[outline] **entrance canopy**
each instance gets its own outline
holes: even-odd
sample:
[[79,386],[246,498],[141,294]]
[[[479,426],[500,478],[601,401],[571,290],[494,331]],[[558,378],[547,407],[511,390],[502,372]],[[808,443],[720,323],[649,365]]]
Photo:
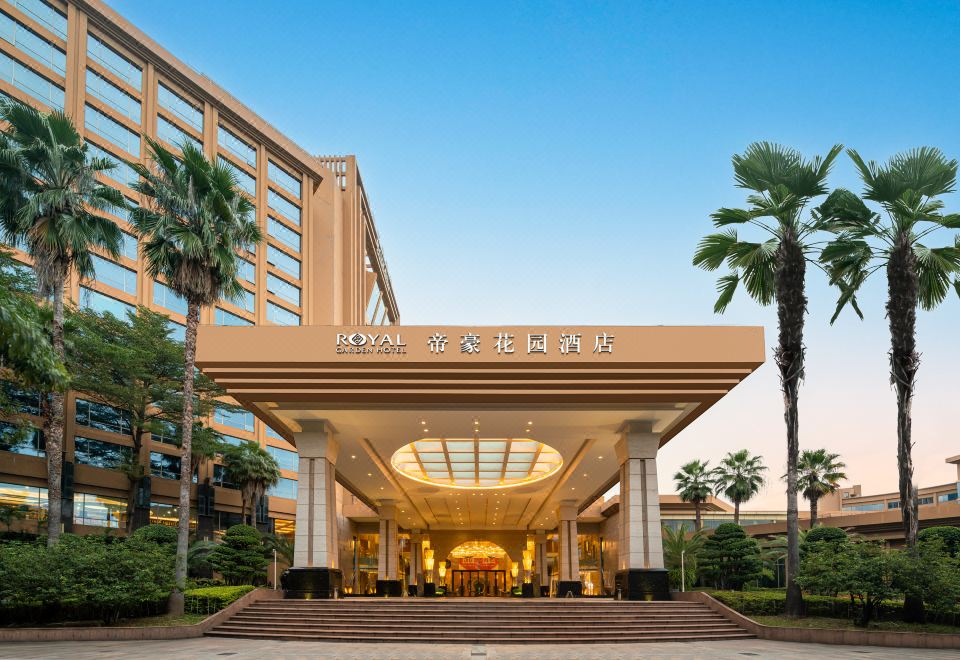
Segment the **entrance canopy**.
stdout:
[[764,357],[763,329],[756,327],[627,327],[623,326],[535,327],[356,326],[250,327],[201,326],[196,364],[241,404],[295,445],[298,433],[323,423],[340,443],[335,475],[344,486],[368,502],[396,501],[398,523],[406,528],[444,530],[553,529],[561,500],[586,507],[618,479],[618,460],[614,447],[627,427],[640,425],[659,436],[661,447],[762,364]]

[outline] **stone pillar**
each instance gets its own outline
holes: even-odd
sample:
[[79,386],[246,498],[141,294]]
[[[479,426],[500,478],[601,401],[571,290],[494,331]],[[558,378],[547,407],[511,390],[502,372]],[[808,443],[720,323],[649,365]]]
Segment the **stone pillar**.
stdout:
[[391,500],[381,500],[379,509],[378,577],[376,591],[378,596],[402,596],[402,583],[398,578],[398,564],[399,560],[398,543],[398,527],[396,517],[396,503]]
[[535,595],[541,596],[549,596],[549,568],[547,560],[547,536],[545,530],[538,530],[535,534],[535,554],[534,561],[536,578],[535,583],[539,585]]
[[620,429],[621,438],[615,447],[620,465],[620,522],[616,587],[622,598],[632,600],[670,600],[667,572],[664,568],[656,460],[661,435],[653,432],[651,422],[627,421]]
[[559,551],[558,555],[559,567],[558,597],[565,597],[570,593],[577,597],[582,596],[582,585],[579,574],[579,556],[577,522],[577,500],[562,500],[558,509],[559,533]]
[[410,556],[408,580],[408,595],[413,596],[422,595],[422,588],[419,586],[421,582],[420,576],[423,571],[422,564],[422,555],[421,536],[418,530],[411,530],[410,539]]
[[329,425],[323,421],[302,422],[301,432],[293,434],[299,456],[294,563],[280,578],[286,598],[332,598],[334,591],[342,592],[342,574],[339,567],[338,523],[337,519],[335,468],[338,444]]

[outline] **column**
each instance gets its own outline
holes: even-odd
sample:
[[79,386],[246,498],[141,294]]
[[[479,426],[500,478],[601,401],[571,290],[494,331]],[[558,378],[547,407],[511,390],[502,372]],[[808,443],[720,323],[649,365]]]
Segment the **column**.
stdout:
[[330,598],[342,590],[342,574],[339,568],[338,525],[336,507],[336,464],[338,444],[329,425],[323,421],[302,422],[300,432],[293,435],[299,456],[294,564],[281,578],[286,598]]
[[663,558],[656,456],[660,442],[660,433],[653,433],[651,422],[627,421],[622,425],[616,450],[620,466],[620,524],[618,550],[618,569],[616,575],[616,588],[623,599],[638,600],[670,600],[669,584]]
[[421,536],[419,530],[411,530],[410,539],[410,556],[408,580],[408,595],[413,596],[422,595],[422,588],[419,587],[420,582],[420,576],[423,570],[422,563]]
[[398,564],[399,558],[397,534],[398,530],[396,518],[396,503],[392,500],[382,500],[378,508],[379,514],[378,572],[376,592],[378,596],[402,596],[402,584],[398,577]]
[[545,530],[537,530],[535,534],[535,583],[539,585],[535,592],[537,596],[549,596],[549,569],[547,559],[547,536]]
[[577,530],[577,500],[562,500],[558,509],[559,533],[559,568],[558,597],[566,597],[571,593],[576,597],[582,596],[582,585],[579,574],[579,554]]

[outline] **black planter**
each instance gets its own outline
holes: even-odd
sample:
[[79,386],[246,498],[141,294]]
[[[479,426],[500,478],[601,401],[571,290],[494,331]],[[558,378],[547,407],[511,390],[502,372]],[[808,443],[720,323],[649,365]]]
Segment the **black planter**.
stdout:
[[662,600],[671,600],[667,569],[628,569],[617,572],[615,578],[615,592],[620,590],[620,597],[624,600],[641,600],[645,601]]
[[334,590],[342,594],[342,572],[338,569],[314,567],[293,567],[285,570],[281,575],[280,581],[285,598],[298,599],[328,599],[334,597]]
[[578,597],[582,596],[582,582],[578,581],[560,581],[558,584],[557,597],[564,598],[571,594],[575,597]]
[[386,596],[395,597],[402,597],[403,589],[402,581],[398,580],[377,580],[376,585],[376,595],[382,597]]
[[523,583],[521,589],[521,596],[524,598],[531,598],[534,596],[533,583]]
[[436,584],[432,582],[428,582],[424,584],[424,588],[423,595],[426,597],[431,597],[436,596]]

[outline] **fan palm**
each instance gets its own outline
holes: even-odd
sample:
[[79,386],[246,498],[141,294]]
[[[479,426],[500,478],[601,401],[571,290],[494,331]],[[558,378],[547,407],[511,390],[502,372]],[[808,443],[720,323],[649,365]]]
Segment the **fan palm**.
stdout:
[[721,461],[719,466],[714,470],[715,480],[715,491],[735,504],[734,523],[739,525],[741,503],[746,502],[759,492],[765,483],[765,479],[763,475],[767,469],[763,464],[761,456],[751,456],[748,450],[744,449],[739,451],[728,453]]
[[224,453],[224,461],[225,467],[230,477],[230,481],[239,486],[241,493],[241,513],[243,524],[247,523],[248,503],[252,514],[258,499],[264,495],[269,488],[277,484],[280,478],[279,466],[274,458],[265,450],[255,443],[245,442],[237,446],[229,446]]
[[713,493],[713,472],[708,468],[709,461],[694,460],[682,466],[674,476],[675,483],[681,500],[685,502],[693,502],[695,513],[695,530],[699,532],[702,528],[701,505]]
[[784,400],[787,441],[787,530],[788,543],[786,615],[799,616],[802,612],[802,592],[793,579],[799,568],[797,465],[799,453],[798,396],[804,373],[804,319],[807,307],[805,288],[806,265],[815,249],[812,238],[819,228],[819,219],[805,212],[811,199],[827,194],[827,176],[843,146],[835,145],[826,156],[805,160],[797,151],[762,141],[750,145],[745,153],[733,157],[734,175],[737,186],[753,192],[747,197],[748,209],[721,208],[711,215],[715,227],[750,226],[760,231],[766,239],[760,242],[743,241],[733,227],[706,237],[699,244],[693,260],[693,264],[712,272],[726,263],[731,272],[719,279],[715,313],[725,312],[741,281],[750,297],[762,305],[777,304],[779,337],[775,354]]
[[818,505],[819,499],[825,495],[836,492],[839,487],[839,482],[848,477],[842,470],[846,467],[844,462],[839,460],[839,454],[829,453],[824,449],[802,451],[798,465],[798,488],[803,495],[810,503],[810,528],[815,527],[817,523]]
[[[71,272],[75,270],[82,280],[95,276],[91,250],[98,249],[115,258],[119,256],[122,235],[115,223],[97,213],[126,205],[121,193],[98,182],[97,174],[109,171],[114,166],[106,159],[90,156],[86,145],[70,119],[60,111],[46,113],[13,100],[0,102],[0,118],[7,126],[0,138],[0,219],[5,240],[23,245],[32,258],[41,297],[52,296],[51,344],[58,361],[64,361],[64,289]],[[65,391],[53,388],[44,411],[48,473],[48,545],[55,545],[60,536]]]
[[236,278],[238,262],[237,250],[249,247],[263,239],[253,216],[254,205],[240,193],[235,176],[224,164],[207,160],[199,149],[189,143],[182,145],[182,158],[178,158],[154,140],[147,138],[152,167],[131,163],[141,178],[133,187],[145,196],[148,203],[133,210],[130,220],[141,240],[147,275],[155,278],[162,277],[170,288],[187,301],[187,323],[184,340],[185,362],[183,389],[179,533],[176,564],[176,588],[171,599],[172,613],[182,613],[187,566],[193,418],[193,394],[197,328],[201,306],[212,305],[222,298],[237,299],[243,290]]

